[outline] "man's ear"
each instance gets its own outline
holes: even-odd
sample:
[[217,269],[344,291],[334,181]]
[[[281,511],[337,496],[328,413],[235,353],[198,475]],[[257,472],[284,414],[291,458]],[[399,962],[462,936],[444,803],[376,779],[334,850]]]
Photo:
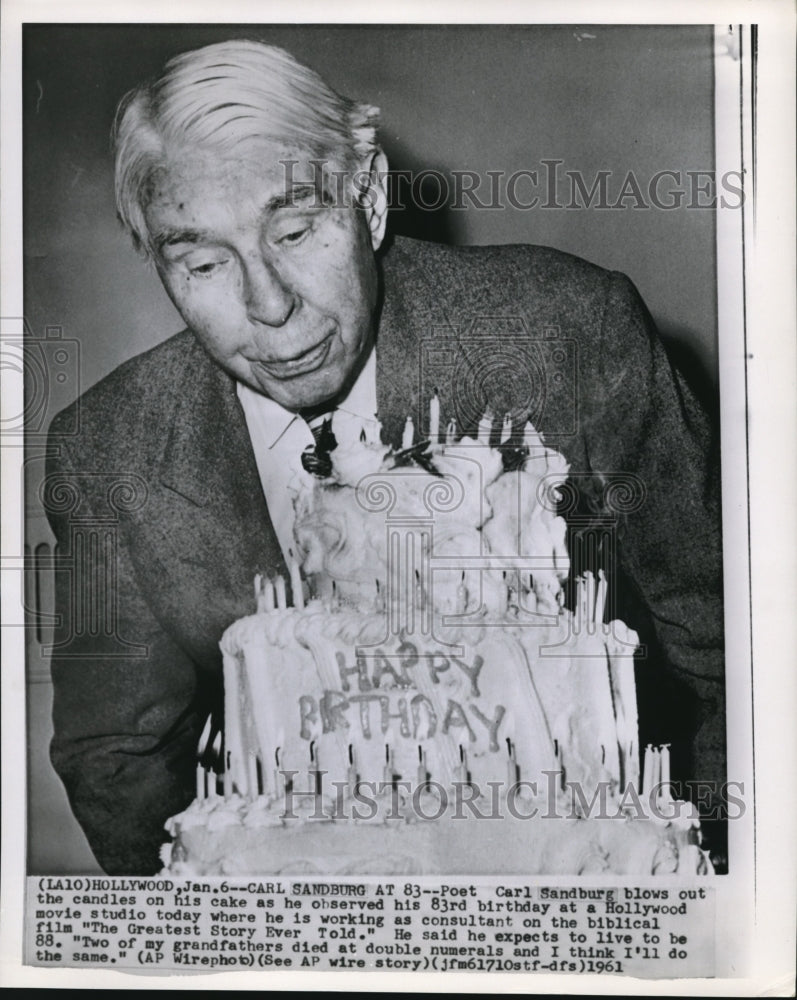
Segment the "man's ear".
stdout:
[[376,252],[384,238],[386,227],[388,210],[387,181],[388,161],[382,149],[377,149],[371,156],[362,161],[357,176],[358,202],[365,216],[371,237],[372,246]]

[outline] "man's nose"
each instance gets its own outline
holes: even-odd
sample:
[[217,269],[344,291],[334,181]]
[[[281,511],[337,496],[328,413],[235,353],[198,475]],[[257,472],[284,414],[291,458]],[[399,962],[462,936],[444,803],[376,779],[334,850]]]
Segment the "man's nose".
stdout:
[[252,320],[270,326],[279,327],[285,324],[295,308],[296,300],[295,295],[273,264],[259,256],[257,258],[248,260],[244,269],[245,299],[248,317]]

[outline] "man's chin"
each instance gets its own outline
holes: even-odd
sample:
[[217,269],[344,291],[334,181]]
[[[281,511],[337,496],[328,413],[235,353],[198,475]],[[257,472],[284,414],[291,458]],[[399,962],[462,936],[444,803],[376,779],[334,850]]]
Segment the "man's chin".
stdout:
[[327,403],[334,404],[335,399],[340,396],[345,384],[345,378],[334,378],[325,373],[323,377],[318,377],[319,372],[310,375],[281,380],[256,378],[249,380],[250,387],[261,393],[288,410],[296,412],[320,407]]

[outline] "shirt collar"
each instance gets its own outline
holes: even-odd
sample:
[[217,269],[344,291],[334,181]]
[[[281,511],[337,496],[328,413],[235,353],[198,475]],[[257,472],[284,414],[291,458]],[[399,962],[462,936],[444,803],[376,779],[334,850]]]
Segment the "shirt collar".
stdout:
[[[237,393],[246,414],[257,413],[263,430],[263,438],[268,448],[273,448],[278,442],[295,420],[302,420],[300,416],[286,409],[276,402],[242,383],[237,381]],[[377,399],[376,392],[376,348],[374,347],[354,384],[347,395],[338,406],[338,410],[364,421],[374,421],[376,416]]]

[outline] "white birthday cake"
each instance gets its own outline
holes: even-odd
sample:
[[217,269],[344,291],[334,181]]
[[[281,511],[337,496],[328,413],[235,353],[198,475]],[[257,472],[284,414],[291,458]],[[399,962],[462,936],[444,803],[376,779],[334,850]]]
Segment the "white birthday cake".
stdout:
[[[290,567],[292,606],[288,606],[284,579],[256,578],[257,613],[233,623],[224,635],[225,732],[216,739],[214,767],[198,766],[196,801],[166,825],[173,841],[163,849],[170,872],[200,874],[645,874],[710,871],[693,808],[669,797],[669,749],[646,748],[641,781],[633,655],[638,637],[620,621],[604,622],[609,580],[586,572],[575,584],[571,610],[565,606],[564,587],[570,571],[564,522],[555,503],[569,469],[528,423],[516,439],[505,420],[501,445],[490,446],[490,420],[486,415],[475,438],[456,438],[454,429],[414,447],[410,427],[397,454],[377,440],[335,440],[317,476],[306,482],[295,502],[295,560]],[[206,729],[201,750],[213,757]]]

